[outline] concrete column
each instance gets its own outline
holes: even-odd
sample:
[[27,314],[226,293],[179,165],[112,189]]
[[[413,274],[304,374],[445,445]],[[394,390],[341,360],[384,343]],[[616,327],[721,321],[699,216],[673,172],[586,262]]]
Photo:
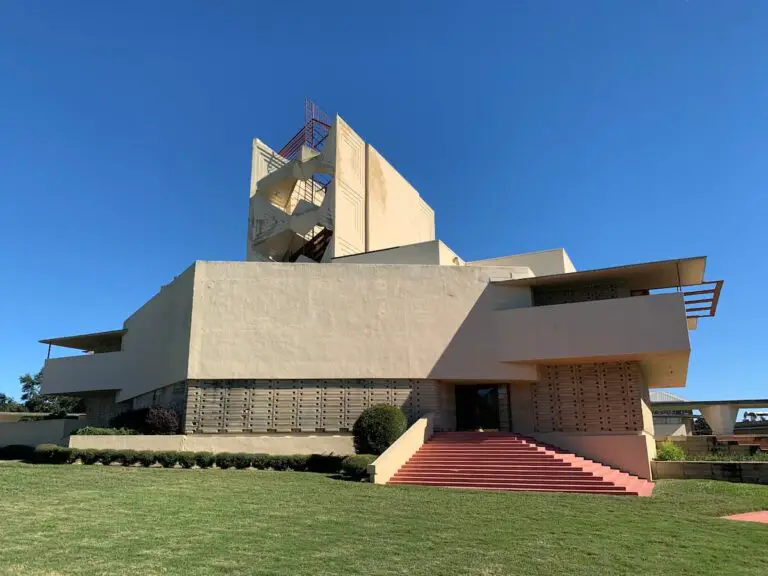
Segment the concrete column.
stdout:
[[734,431],[734,427],[739,408],[728,405],[711,405],[709,406],[704,406],[699,409],[701,413],[711,428],[713,435],[732,435]]

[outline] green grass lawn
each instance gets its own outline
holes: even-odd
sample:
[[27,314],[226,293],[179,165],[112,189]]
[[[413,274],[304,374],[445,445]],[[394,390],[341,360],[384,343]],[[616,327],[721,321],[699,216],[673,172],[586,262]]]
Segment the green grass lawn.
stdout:
[[518,575],[746,575],[765,576],[768,570],[768,526],[718,519],[725,514],[768,509],[768,486],[696,481],[659,481],[653,498],[519,493],[485,493],[414,487],[385,487],[336,480],[318,474],[283,472],[151,469],[71,465],[49,466],[2,462],[0,466],[0,575],[118,574],[135,575],[299,574]]

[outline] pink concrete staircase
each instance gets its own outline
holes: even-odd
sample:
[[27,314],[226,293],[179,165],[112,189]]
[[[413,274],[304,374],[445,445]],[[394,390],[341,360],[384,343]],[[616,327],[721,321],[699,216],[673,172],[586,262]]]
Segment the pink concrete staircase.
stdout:
[[650,496],[654,483],[555,448],[536,443],[530,439],[510,433],[492,432],[444,432],[435,434],[431,440],[423,445],[405,465],[390,479],[389,484],[407,484],[489,490],[516,491],[565,492],[622,495]]

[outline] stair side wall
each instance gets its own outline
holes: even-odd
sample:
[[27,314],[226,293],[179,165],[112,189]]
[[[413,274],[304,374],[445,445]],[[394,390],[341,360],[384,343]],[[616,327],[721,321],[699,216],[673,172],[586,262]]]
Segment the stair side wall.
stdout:
[[[645,407],[649,391],[638,362],[610,362],[546,365],[539,366],[539,381],[529,385],[530,396],[525,396],[524,387],[519,388],[518,398],[529,402],[531,418],[513,424],[513,430],[522,434],[529,434],[542,442],[573,452],[578,455],[638,476],[645,479],[651,479],[650,461],[655,454],[652,431],[649,427]],[[526,412],[521,405],[517,412]],[[532,425],[532,430],[520,429]]]

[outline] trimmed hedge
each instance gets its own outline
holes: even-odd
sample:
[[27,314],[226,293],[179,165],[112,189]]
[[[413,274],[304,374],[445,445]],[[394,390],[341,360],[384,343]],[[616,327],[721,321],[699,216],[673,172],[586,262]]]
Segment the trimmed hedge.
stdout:
[[7,445],[0,448],[0,460],[30,460],[36,448],[25,445]]
[[139,435],[138,431],[128,428],[106,428],[88,426],[80,428],[72,432],[72,435]]
[[380,455],[407,430],[407,419],[404,413],[399,407],[390,405],[380,404],[364,410],[353,426],[353,430],[355,451],[359,454],[369,454]]
[[172,451],[157,452],[126,450],[105,450],[69,448],[51,444],[42,444],[35,448],[24,446],[10,446],[0,449],[0,459],[20,459],[34,463],[70,463],[78,461],[85,465],[100,464],[106,465],[119,464],[126,466],[141,466],[148,467],[156,464],[166,468],[180,466],[184,468],[211,468],[214,464],[219,468],[247,469],[247,468],[335,473],[342,473],[344,457],[333,455],[278,455],[235,453],[176,452]]
[[341,465],[344,475],[351,478],[362,479],[368,477],[367,466],[375,460],[378,456],[365,454],[359,454],[344,458]]

